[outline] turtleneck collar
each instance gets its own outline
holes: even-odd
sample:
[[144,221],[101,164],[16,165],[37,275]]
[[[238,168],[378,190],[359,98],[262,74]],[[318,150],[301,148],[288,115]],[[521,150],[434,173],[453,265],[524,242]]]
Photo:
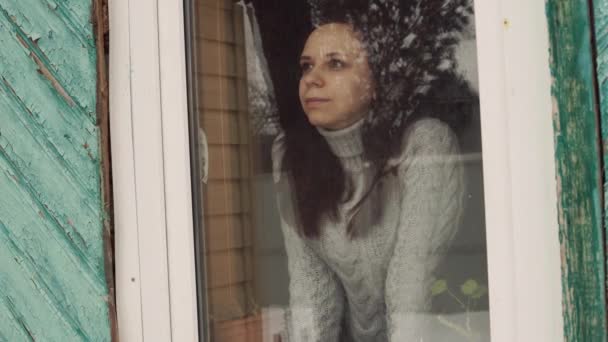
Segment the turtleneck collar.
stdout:
[[346,169],[360,169],[365,165],[363,154],[364,151],[361,134],[364,119],[362,119],[357,122],[345,128],[337,130],[329,130],[318,127],[317,128],[320,134],[324,137],[333,153],[342,161],[343,165]]

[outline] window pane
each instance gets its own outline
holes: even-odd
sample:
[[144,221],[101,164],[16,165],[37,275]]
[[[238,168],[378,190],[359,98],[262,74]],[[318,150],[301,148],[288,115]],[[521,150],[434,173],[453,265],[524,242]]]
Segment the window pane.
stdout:
[[205,272],[206,283],[199,290],[206,298],[211,341],[489,341],[489,315],[475,29],[471,0],[393,0],[343,1],[194,0],[196,26],[191,43],[195,57],[196,104],[201,172],[201,235],[205,241],[198,272]]

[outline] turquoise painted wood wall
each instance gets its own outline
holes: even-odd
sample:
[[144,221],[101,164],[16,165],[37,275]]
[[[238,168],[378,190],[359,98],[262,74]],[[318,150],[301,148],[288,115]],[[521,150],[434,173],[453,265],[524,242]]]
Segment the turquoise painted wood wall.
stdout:
[[[607,341],[606,304],[605,242],[603,223],[604,208],[603,169],[606,160],[602,158],[598,101],[597,77],[595,64],[596,48],[604,54],[606,42],[600,41],[596,44],[594,37],[591,2],[587,0],[547,0],[547,11],[551,48],[551,64],[553,80],[554,116],[558,192],[559,228],[562,253],[564,336],[564,341],[589,341],[598,342]],[[602,92],[606,94],[607,88],[604,80],[600,79]],[[598,12],[603,7],[596,7],[606,0],[593,0]],[[600,57],[600,71],[607,67]],[[599,32],[606,29],[604,23]]]
[[[596,65],[596,69],[600,108],[599,120],[601,131],[601,144],[600,150],[603,157],[603,186],[604,208],[603,224],[604,232],[605,246],[607,245],[606,240],[608,237],[608,173],[608,79],[608,1],[604,0],[595,0],[593,4],[593,17],[595,37]],[[607,336],[604,340],[608,340]],[[608,267],[608,262],[605,263]],[[606,261],[606,254],[604,258]]]
[[100,134],[97,115],[96,45],[91,20],[92,0],[0,0],[0,341],[107,341],[111,339],[108,309],[108,291],[104,269],[103,218],[100,167]]

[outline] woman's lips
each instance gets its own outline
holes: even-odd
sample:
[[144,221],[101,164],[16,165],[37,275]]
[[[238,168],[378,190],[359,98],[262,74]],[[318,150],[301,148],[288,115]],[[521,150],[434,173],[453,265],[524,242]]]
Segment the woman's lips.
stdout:
[[326,98],[322,98],[310,97],[312,98],[307,98],[305,99],[305,103],[307,107],[316,107],[324,104],[325,103],[329,102],[330,100]]

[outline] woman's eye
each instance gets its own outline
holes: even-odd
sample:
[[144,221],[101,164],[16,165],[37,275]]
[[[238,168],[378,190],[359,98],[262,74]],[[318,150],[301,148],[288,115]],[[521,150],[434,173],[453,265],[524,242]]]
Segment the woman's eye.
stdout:
[[310,63],[300,63],[300,70],[302,73],[306,73],[307,72],[311,69],[312,69],[312,64]]
[[329,65],[331,69],[342,69],[345,65],[346,64],[342,61],[337,59],[332,59],[329,61]]

